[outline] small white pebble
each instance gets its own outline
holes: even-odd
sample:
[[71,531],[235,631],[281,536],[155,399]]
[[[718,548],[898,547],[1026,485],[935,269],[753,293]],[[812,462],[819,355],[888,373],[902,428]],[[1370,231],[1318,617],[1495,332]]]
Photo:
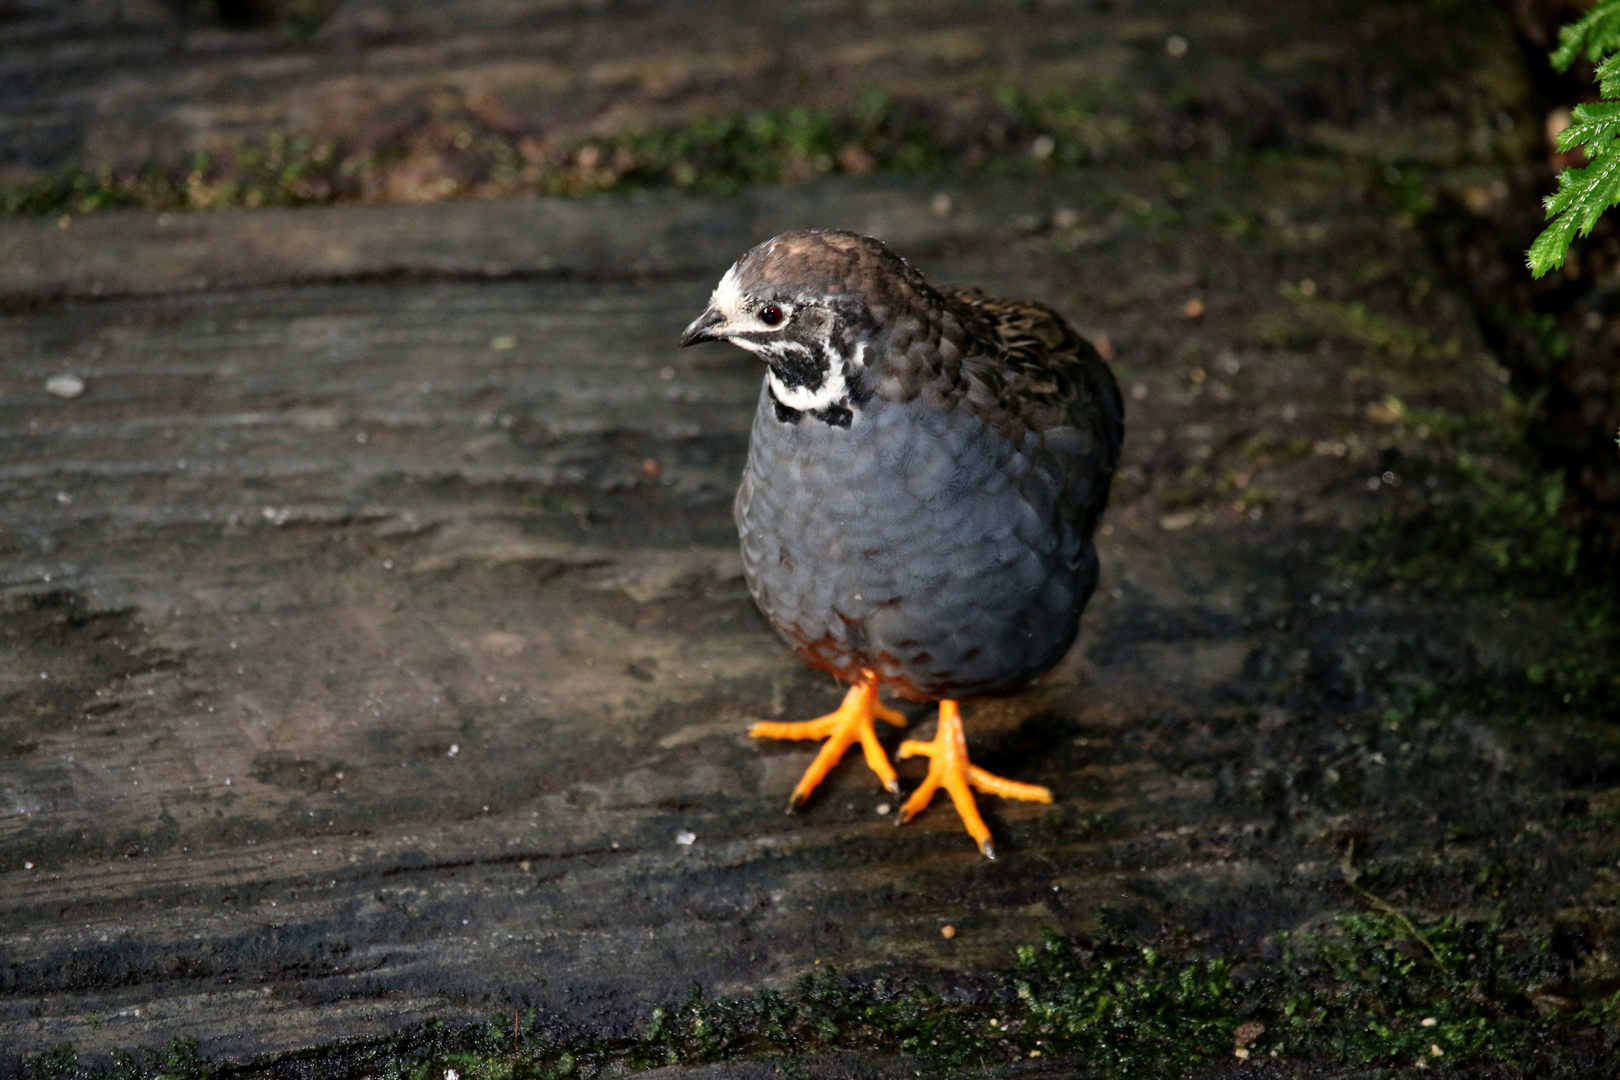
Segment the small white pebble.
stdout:
[[452,757],[456,756],[459,752],[459,744],[452,743],[448,749],[447,756]]
[[697,838],[695,833],[683,830],[678,832],[675,837],[676,844],[682,846],[690,846],[694,844]]
[[71,504],[73,500],[72,496],[68,492],[57,492],[56,499],[60,504],[65,505]]
[[48,378],[45,384],[45,391],[54,396],[66,399],[76,398],[84,392],[86,384],[84,380],[78,376],[71,374],[58,374]]
[[505,351],[510,350],[516,347],[516,341],[515,337],[508,335],[503,335],[493,338],[490,342],[490,348],[497,351]]
[[888,815],[892,809],[891,805],[888,803],[879,803],[876,808],[876,813],[880,816]]
[[1425,1017],[1420,1022],[1420,1026],[1425,1027],[1432,1027],[1437,1026],[1438,1020],[1433,1017]]
[[31,870],[34,868],[34,864],[30,861],[25,861],[23,865],[25,870]]

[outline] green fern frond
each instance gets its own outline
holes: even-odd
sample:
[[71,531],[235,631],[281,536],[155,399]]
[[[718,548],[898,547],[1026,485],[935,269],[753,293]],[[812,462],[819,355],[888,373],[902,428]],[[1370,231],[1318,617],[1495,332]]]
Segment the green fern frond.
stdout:
[[1548,225],[1528,250],[1527,263],[1536,278],[1562,264],[1575,237],[1589,235],[1603,212],[1620,203],[1620,0],[1600,0],[1586,16],[1562,29],[1559,48],[1550,56],[1553,66],[1562,72],[1581,57],[1596,64],[1596,75],[1604,101],[1580,105],[1572,111],[1572,125],[1559,134],[1556,147],[1564,153],[1579,146],[1590,163],[1583,167],[1565,169],[1559,176],[1559,190],[1545,200]]
[[1620,136],[1620,101],[1602,101],[1593,103],[1577,105],[1573,111],[1571,125],[1558,134],[1557,146],[1560,151],[1567,151],[1579,145],[1584,147],[1587,158],[1594,159],[1611,149],[1607,146]]
[[1584,56],[1588,61],[1595,62],[1606,54],[1620,51],[1620,5],[1610,0],[1599,0],[1592,10],[1581,19],[1560,29],[1560,47],[1551,54],[1551,63],[1559,71],[1566,71],[1578,57]]
[[1609,98],[1620,97],[1620,55],[1611,55],[1598,64],[1594,73],[1599,85],[1600,91],[1604,97]]

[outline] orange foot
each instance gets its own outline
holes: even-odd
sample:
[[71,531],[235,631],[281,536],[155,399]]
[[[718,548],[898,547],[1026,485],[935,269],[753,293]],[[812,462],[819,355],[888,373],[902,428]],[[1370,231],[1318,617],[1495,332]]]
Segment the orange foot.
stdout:
[[982,792],[1027,801],[1051,803],[1052,795],[1047,787],[1012,781],[993,775],[969,762],[958,703],[952,699],[939,702],[938,730],[934,740],[927,742],[908,740],[900,746],[899,757],[926,756],[931,759],[928,776],[901,808],[896,822],[903,825],[926,807],[939,787],[943,785],[949,794],[966,828],[987,858],[995,858],[990,832],[979,813],[969,786]]
[[754,724],[748,732],[755,737],[785,739],[827,739],[817,757],[796,786],[790,801],[789,812],[803,804],[815,788],[855,741],[860,741],[868,765],[892,793],[899,793],[897,776],[875,734],[873,721],[878,718],[902,728],[907,722],[902,714],[881,704],[878,693],[879,681],[873,672],[865,671],[861,682],[851,687],[841,705],[835,712],[814,720],[799,722],[762,722]]

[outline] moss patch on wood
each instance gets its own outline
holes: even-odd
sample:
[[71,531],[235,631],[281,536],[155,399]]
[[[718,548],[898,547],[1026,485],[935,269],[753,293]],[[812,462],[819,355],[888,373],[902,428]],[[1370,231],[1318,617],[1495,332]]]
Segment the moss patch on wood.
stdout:
[[655,1008],[639,1034],[613,1037],[573,1027],[565,1018],[517,1012],[477,1024],[430,1023],[385,1040],[328,1046],[246,1062],[210,1061],[183,1039],[158,1052],[121,1052],[104,1062],[83,1062],[69,1045],[35,1056],[23,1064],[28,1080],[222,1080],[226,1077],[371,1077],[380,1080],[540,1080],[742,1060],[776,1062],[786,1076],[806,1056],[849,1053],[929,1075],[974,1075],[1040,1059],[1077,1065],[1111,1078],[1184,1077],[1265,1061],[1285,1075],[1328,1066],[1374,1069],[1379,1077],[1428,1073],[1541,1078],[1594,1076],[1620,1065],[1620,993],[1613,987],[1571,986],[1569,966],[1545,937],[1529,937],[1502,922],[1453,916],[1420,924],[1358,887],[1370,911],[1343,913],[1308,931],[1280,936],[1249,955],[1209,954],[1184,933],[1162,932],[1152,942],[1106,929],[1091,939],[1049,938],[1019,950],[1015,967],[940,988],[903,980],[847,978],[832,972],[804,978],[791,991],[712,999],[695,989],[688,999]]
[[1072,94],[1033,97],[1005,87],[983,98],[971,116],[947,117],[925,103],[901,102],[871,91],[842,108],[788,108],[697,118],[683,126],[575,140],[549,140],[494,129],[471,115],[451,117],[405,143],[363,147],[297,133],[279,133],[169,165],[152,162],[134,170],[70,168],[0,192],[0,214],[72,214],[115,208],[194,210],[372,201],[430,202],[459,197],[497,198],[523,194],[578,196],[647,186],[727,193],[752,184],[802,181],[825,175],[1016,168],[1043,171],[1105,159],[1140,142],[1141,126],[1107,100]]

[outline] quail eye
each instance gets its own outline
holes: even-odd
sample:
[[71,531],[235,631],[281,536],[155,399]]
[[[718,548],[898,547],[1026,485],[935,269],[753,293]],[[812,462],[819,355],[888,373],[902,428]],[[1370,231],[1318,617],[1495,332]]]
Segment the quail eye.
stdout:
[[768,304],[759,311],[759,319],[767,326],[776,326],[782,322],[784,315],[780,307],[774,304]]

